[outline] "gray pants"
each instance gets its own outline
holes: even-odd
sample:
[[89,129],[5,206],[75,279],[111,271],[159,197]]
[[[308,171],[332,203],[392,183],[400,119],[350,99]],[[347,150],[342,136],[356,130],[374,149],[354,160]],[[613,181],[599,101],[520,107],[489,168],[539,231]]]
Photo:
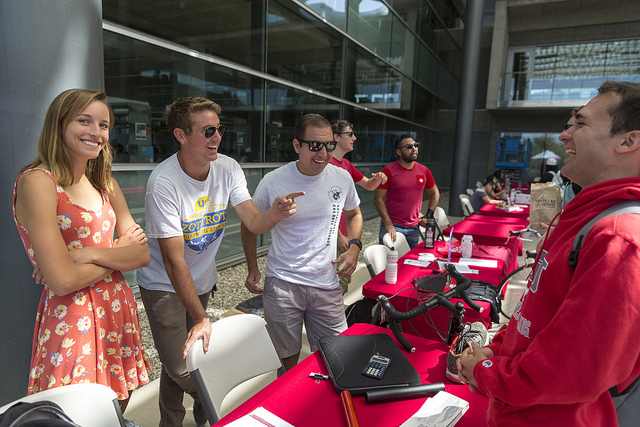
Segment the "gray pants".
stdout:
[[[184,393],[188,393],[195,401],[199,401],[195,386],[186,368],[186,363],[182,356],[182,349],[188,334],[194,323],[183,304],[175,293],[161,291],[147,290],[140,287],[141,296],[145,307],[156,349],[162,364],[159,389],[160,427],[170,427],[181,426],[186,412],[183,403]],[[210,292],[199,296],[202,306],[206,309],[210,293]]]

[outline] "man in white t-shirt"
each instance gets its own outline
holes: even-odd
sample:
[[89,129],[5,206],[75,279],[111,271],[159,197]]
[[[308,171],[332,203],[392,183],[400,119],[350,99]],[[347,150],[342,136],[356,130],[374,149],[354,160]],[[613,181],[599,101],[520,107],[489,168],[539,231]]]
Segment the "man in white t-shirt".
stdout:
[[164,161],[154,169],[148,181],[145,199],[146,231],[151,258],[149,266],[137,270],[137,279],[162,367],[160,379],[159,402],[161,417],[160,426],[181,426],[184,418],[183,393],[188,393],[195,399],[194,417],[198,425],[208,425],[194,385],[187,370],[184,359],[191,345],[199,339],[203,339],[203,346],[207,352],[211,331],[211,325],[206,310],[209,297],[217,281],[215,257],[226,227],[228,210],[231,205],[243,221],[255,233],[267,232],[281,219],[290,217],[296,210],[295,198],[304,194],[296,191],[283,197],[273,197],[274,202],[260,211],[251,200],[243,171],[235,160],[218,152],[224,128],[219,119],[220,107],[214,102],[202,97],[181,98],[170,105],[167,114],[167,126],[173,138],[180,145],[180,151]]
[[[352,179],[348,172],[329,163],[336,145],[330,123],[322,116],[315,114],[305,114],[297,125],[292,145],[300,158],[269,173],[260,181],[253,198],[259,210],[268,205],[275,195],[290,188],[302,189],[306,196],[297,201],[297,214],[279,222],[271,231],[272,244],[267,257],[264,290],[259,287],[260,277],[256,254],[256,235],[249,232],[243,223],[242,236],[249,273],[245,284],[252,293],[262,293],[265,318],[271,338],[286,371],[297,364],[302,344],[302,327],[304,323],[312,352],[318,348],[318,339],[328,335],[337,335],[347,328],[342,293],[338,278],[351,275],[355,269],[361,247],[362,217],[359,206],[360,202]],[[349,238],[349,249],[336,258],[337,238],[340,216],[345,213]],[[343,262],[341,269],[335,266]]]

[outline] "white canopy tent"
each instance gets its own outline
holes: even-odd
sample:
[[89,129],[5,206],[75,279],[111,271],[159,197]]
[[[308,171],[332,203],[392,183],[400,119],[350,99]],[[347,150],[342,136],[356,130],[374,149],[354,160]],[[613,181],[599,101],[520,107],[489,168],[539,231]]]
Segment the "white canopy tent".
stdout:
[[532,160],[546,159],[555,158],[556,160],[560,160],[562,156],[557,155],[557,154],[550,150],[546,150],[542,152],[531,157]]

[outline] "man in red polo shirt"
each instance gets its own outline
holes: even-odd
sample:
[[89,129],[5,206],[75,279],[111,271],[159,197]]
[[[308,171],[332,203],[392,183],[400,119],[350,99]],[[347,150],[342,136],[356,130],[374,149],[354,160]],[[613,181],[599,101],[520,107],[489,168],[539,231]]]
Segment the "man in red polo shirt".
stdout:
[[389,233],[393,242],[396,242],[396,232],[404,234],[410,247],[416,247],[419,241],[419,226],[425,226],[428,218],[420,218],[425,188],[429,194],[428,210],[427,216],[432,215],[439,202],[440,193],[430,170],[425,166],[416,161],[418,154],[418,143],[410,135],[402,135],[395,140],[396,152],[399,158],[397,161],[385,167],[382,171],[388,178],[387,182],[376,189],[374,195],[374,204],[381,218],[381,224],[379,236],[380,244],[385,233]]

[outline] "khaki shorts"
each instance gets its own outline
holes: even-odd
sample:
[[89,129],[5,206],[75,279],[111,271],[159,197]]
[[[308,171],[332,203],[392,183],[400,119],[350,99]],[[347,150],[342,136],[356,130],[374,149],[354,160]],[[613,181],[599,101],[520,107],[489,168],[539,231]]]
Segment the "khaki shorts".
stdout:
[[291,283],[274,277],[266,277],[264,288],[263,303],[266,323],[268,331],[280,358],[283,359],[297,354],[302,349],[302,327],[304,323],[312,353],[318,349],[318,341],[322,336],[337,335],[346,330],[347,326],[341,287],[329,290]]

